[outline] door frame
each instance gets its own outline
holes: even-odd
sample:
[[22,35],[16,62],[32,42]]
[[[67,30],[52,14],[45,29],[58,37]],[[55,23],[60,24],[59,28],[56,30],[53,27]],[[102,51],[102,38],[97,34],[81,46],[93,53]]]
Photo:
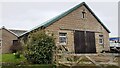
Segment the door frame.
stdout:
[[[95,32],[92,31],[79,31],[79,30],[76,30],[74,31],[74,51],[75,51],[75,54],[82,54],[82,53],[96,53],[96,40],[95,40]],[[76,47],[80,47],[81,45],[79,43],[76,42],[81,39],[76,40],[76,37],[75,37],[76,35],[75,34],[76,34],[76,32],[84,32],[84,35],[83,35],[84,37],[83,38],[84,38],[85,42],[83,43],[84,44],[84,46],[82,45],[83,47],[80,48],[84,48],[85,47],[85,51],[82,52],[82,51],[81,52],[78,51],[76,52]],[[90,52],[86,50],[87,48],[86,48],[87,46],[90,47],[91,44],[93,44],[93,49],[95,49],[94,52],[92,51]],[[89,46],[88,46],[88,40],[89,38],[87,39],[87,37],[90,37],[91,39],[94,39],[94,41],[93,42],[89,42]],[[94,36],[94,38],[91,37],[89,35],[87,36],[87,33],[90,33],[91,35]],[[81,34],[78,33],[79,35]],[[78,44],[77,46],[76,44]],[[75,40],[76,40],[76,41]],[[79,48],[78,48],[79,49]]]

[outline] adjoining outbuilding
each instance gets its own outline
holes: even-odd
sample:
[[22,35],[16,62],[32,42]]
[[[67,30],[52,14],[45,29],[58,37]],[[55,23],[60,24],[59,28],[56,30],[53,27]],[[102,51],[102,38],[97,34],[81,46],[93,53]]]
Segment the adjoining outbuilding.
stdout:
[[42,30],[45,30],[46,34],[51,35],[55,38],[55,43],[57,47],[63,47],[64,50],[62,51],[67,50],[69,52],[76,53],[74,54],[89,53],[99,53],[103,51],[108,51],[110,50],[109,45],[109,34],[110,32],[106,27],[94,13],[88,6],[85,2],[83,2],[79,4],[65,12],[47,21],[31,30],[27,32],[26,32],[20,36],[19,35],[20,42],[21,42],[23,46],[25,43],[29,38],[29,34],[35,32]]
[[20,44],[18,40],[18,37],[23,33],[27,31],[25,30],[20,30],[8,29],[3,26],[4,27],[0,28],[0,53],[10,53],[15,52],[20,49],[21,51],[22,47],[21,48]]

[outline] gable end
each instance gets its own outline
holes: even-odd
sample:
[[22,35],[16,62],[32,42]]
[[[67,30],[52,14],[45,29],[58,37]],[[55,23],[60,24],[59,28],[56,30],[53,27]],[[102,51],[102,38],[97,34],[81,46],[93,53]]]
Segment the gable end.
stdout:
[[42,27],[46,27],[45,28],[49,26],[55,22],[59,20],[67,15],[80,7],[84,5],[90,12],[97,20],[104,28],[109,34],[110,32],[107,28],[100,20],[95,14],[88,6],[85,2],[83,2],[79,4],[65,12],[64,12],[61,14],[45,22],[34,28],[27,32],[26,32],[20,36],[18,37],[21,37],[25,35],[26,34],[30,34],[28,33],[34,30],[38,29]]

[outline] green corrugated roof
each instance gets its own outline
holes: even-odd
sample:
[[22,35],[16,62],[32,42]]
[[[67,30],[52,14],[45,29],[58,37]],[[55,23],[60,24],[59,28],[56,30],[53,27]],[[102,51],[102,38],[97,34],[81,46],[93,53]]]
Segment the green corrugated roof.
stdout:
[[70,13],[83,5],[86,7],[97,20],[107,31],[107,32],[111,33],[110,32],[106,27],[100,20],[94,13],[88,6],[85,2],[83,2],[79,4],[65,12],[64,12],[61,14],[43,23],[32,29],[25,33],[20,36],[20,37],[26,34],[27,34],[32,31],[41,27],[41,26],[46,27],[50,25],[58,20],[62,18]]

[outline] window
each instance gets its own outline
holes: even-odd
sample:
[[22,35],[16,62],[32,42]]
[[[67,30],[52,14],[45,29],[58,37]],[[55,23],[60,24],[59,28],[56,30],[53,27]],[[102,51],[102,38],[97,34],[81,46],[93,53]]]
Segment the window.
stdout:
[[2,46],[2,42],[0,38],[0,46]]
[[62,45],[66,45],[67,41],[67,36],[66,38],[67,33],[59,33],[59,43]]
[[99,44],[103,44],[103,35],[99,35]]
[[85,13],[86,13],[84,9],[82,12],[82,18],[85,18]]

